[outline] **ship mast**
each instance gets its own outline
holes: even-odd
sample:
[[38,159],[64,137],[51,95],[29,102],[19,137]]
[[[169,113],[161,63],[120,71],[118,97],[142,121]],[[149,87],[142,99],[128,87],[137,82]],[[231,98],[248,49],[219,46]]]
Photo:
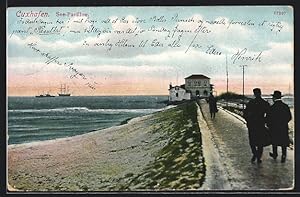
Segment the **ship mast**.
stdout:
[[66,93],[66,89],[65,84],[61,84],[61,86],[60,90],[61,94],[65,94]]
[[61,83],[60,92],[61,94],[63,89],[62,85]]
[[69,92],[68,87],[69,86],[66,86],[65,93],[68,93]]
[[69,87],[65,84],[61,84],[60,90],[60,94],[64,95],[69,94]]

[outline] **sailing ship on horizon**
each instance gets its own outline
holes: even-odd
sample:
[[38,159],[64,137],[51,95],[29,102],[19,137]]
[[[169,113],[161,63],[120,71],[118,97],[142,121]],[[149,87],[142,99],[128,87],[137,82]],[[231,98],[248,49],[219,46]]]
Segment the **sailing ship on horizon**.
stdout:
[[57,94],[60,96],[71,96],[71,93],[69,91],[68,85],[67,87],[66,84],[61,84],[60,91],[61,92]]

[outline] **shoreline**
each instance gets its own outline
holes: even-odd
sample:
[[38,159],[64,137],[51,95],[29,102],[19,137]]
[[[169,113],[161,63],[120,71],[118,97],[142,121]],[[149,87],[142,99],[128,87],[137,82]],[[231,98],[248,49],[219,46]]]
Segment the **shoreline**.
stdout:
[[[70,141],[70,140],[84,137],[88,137],[87,136],[96,134],[100,132],[108,132],[111,130],[120,129],[125,126],[130,125],[129,120],[126,124],[122,124],[113,126],[106,128],[98,130],[93,130],[89,132],[77,135],[67,137],[55,138],[56,139],[42,140],[29,142],[17,144],[10,144],[6,147],[9,149],[10,148],[26,147],[31,146],[36,146],[45,144],[51,144],[56,142],[65,141]],[[142,118],[150,115],[153,113],[129,119],[133,121],[137,118]]]
[[[163,111],[176,107],[175,105],[171,105],[158,109],[155,111],[151,113],[140,116],[129,118],[123,121],[118,125],[113,126],[101,129],[95,129],[82,134],[71,136],[58,138],[45,140],[40,140],[29,142],[14,144],[8,144],[7,142],[7,149],[16,147],[21,146],[39,145],[45,143],[49,143],[59,141],[70,140],[70,138],[77,137],[84,137],[84,135],[91,134],[95,132],[99,132],[104,131],[110,129],[117,129],[121,126],[127,125],[140,119],[141,118]],[[7,141],[9,137],[9,136],[7,133]]]
[[132,119],[126,124],[67,138],[8,146],[8,181],[13,188],[23,191],[110,191],[169,190],[199,189],[204,178],[204,166],[201,162],[203,158],[201,150],[200,132],[197,120],[195,103],[191,102],[183,105],[170,107],[164,110]]

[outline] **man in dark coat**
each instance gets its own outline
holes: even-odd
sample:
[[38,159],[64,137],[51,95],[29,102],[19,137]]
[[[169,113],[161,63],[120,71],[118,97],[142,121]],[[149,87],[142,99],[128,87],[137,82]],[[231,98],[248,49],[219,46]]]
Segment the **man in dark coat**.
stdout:
[[215,113],[218,111],[217,108],[216,99],[211,92],[210,95],[208,99],[210,114],[212,119],[216,118],[215,117]]
[[282,102],[281,98],[282,96],[280,91],[274,91],[273,98],[274,103],[271,107],[270,111],[267,115],[267,124],[270,129],[271,136],[272,140],[273,153],[269,153],[272,158],[276,159],[278,155],[277,150],[277,146],[281,146],[282,150],[282,154],[281,161],[283,164],[286,160],[287,148],[290,142],[289,140],[288,129],[288,123],[291,119],[292,118],[289,106]]
[[247,123],[249,138],[249,142],[253,156],[250,161],[253,162],[257,159],[257,163],[261,163],[261,156],[262,158],[265,137],[264,133],[265,131],[266,115],[269,110],[270,106],[268,102],[261,98],[261,90],[258,88],[254,88],[253,91],[255,98],[249,101],[244,111],[244,117]]

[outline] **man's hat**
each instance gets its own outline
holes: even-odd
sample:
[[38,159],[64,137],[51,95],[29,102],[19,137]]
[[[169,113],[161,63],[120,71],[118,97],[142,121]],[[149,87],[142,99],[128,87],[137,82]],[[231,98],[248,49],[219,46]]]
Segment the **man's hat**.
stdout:
[[281,92],[277,90],[275,91],[274,91],[273,95],[272,93],[273,98],[278,99],[280,99],[282,96]]
[[254,88],[253,91],[253,93],[258,92],[262,93],[261,92],[261,89],[259,88]]

